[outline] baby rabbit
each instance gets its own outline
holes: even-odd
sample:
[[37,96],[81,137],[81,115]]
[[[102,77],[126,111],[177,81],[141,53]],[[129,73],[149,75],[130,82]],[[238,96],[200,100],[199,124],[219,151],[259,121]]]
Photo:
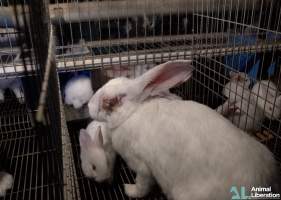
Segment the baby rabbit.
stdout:
[[6,89],[8,89],[12,90],[14,94],[19,102],[20,103],[24,103],[25,101],[23,90],[22,83],[20,79],[18,78],[11,78],[7,79],[0,79],[0,102],[3,102],[5,99],[4,94]]
[[225,103],[217,108],[217,112],[218,112],[227,117],[233,123],[238,127],[244,130],[249,131],[256,131],[260,129],[260,125],[264,118],[263,112],[260,108],[256,106],[256,102],[251,98],[251,93],[249,88],[250,84],[250,80],[245,73],[240,73],[230,72],[230,80],[223,89],[222,94],[228,98]]
[[86,177],[93,178],[98,182],[101,182],[107,180],[112,180],[112,174],[114,166],[116,155],[115,151],[113,151],[111,143],[107,134],[108,134],[107,128],[105,123],[96,121],[92,121],[87,127],[86,130],[81,128],[80,133],[80,137],[79,137],[81,153],[80,154],[82,170]]
[[0,173],[0,197],[2,197],[6,195],[7,190],[11,189],[13,184],[13,176],[6,172],[2,171]]
[[168,198],[175,200],[185,200],[189,199],[196,200],[210,199],[223,200],[231,198],[230,187],[235,186],[244,186],[247,190],[254,186],[274,186],[277,180],[278,169],[273,155],[266,147],[243,132],[222,116],[208,107],[193,101],[171,100],[163,98],[149,98],[162,91],[165,91],[191,78],[193,69],[189,62],[183,61],[171,61],[155,67],[136,79],[130,79],[123,77],[111,80],[96,92],[88,103],[90,116],[97,120],[105,121],[110,131],[113,148],[137,174],[135,184],[125,184],[125,192],[130,197],[143,197],[148,194],[153,184],[158,183]]
[[93,91],[91,82],[90,78],[89,78],[85,76],[76,76],[68,81],[65,87],[64,93],[65,95],[65,103],[68,105],[74,105],[72,106],[76,109],[82,108],[81,107],[89,101],[93,94]]
[[264,110],[264,114],[267,118],[272,119],[277,119],[280,117],[281,113],[281,96],[277,89],[276,85],[272,82],[268,80],[263,80],[258,82],[253,86],[252,91],[251,97],[252,101],[257,102],[257,104],[261,110]]

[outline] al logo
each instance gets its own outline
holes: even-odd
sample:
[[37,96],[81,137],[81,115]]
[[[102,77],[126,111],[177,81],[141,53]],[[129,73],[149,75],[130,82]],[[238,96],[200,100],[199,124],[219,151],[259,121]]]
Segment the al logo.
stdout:
[[240,200],[249,199],[247,195],[246,197],[246,188],[242,186],[242,187],[239,188],[235,186],[232,186],[230,190],[230,191],[232,195],[231,200]]

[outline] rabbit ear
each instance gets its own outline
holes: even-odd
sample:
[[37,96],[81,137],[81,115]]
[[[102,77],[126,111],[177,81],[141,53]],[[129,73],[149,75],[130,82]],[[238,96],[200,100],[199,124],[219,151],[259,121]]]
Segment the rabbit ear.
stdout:
[[83,147],[87,147],[91,145],[92,143],[91,137],[90,136],[85,129],[81,129],[80,132],[79,138],[80,146]]
[[98,126],[97,133],[96,132],[94,141],[95,145],[99,146],[97,147],[102,147],[103,145],[103,138],[101,130],[101,126]]
[[153,68],[138,78],[135,79],[131,89],[137,92],[138,96],[141,100],[145,100],[150,96],[154,96],[164,91],[167,91],[171,88],[182,83],[191,78],[193,69],[194,69],[190,61],[178,60],[176,61],[170,61],[159,65]]

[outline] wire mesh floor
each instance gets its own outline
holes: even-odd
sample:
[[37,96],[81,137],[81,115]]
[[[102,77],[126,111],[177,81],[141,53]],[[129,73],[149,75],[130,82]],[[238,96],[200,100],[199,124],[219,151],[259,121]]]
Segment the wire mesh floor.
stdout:
[[1,121],[0,128],[0,152],[1,158],[0,168],[12,174],[14,178],[14,183],[12,189],[7,192],[6,196],[0,199],[43,199],[63,199],[62,181],[59,180],[59,163],[57,157],[56,149],[51,144],[51,140],[49,135],[43,135],[41,134],[33,128],[30,118],[25,105],[20,104],[14,99],[9,99],[0,104],[0,111],[1,109],[0,117]]
[[[70,134],[73,151],[74,156],[74,160],[78,178],[79,189],[80,191],[81,199],[85,200],[88,199],[109,200],[122,199],[130,199],[126,195],[123,189],[123,183],[134,183],[135,175],[126,165],[122,159],[118,158],[115,166],[114,179],[112,185],[102,184],[98,183],[93,180],[86,178],[83,173],[81,168],[80,157],[79,137],[79,133],[80,129],[87,126],[87,121],[75,121],[68,123],[68,129]],[[166,199],[162,193],[159,188],[155,188],[146,198],[143,198],[143,200],[164,200]]]

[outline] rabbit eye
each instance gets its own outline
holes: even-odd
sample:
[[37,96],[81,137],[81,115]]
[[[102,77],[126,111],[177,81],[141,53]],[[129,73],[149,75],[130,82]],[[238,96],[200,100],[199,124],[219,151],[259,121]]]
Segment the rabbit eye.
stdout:
[[272,107],[269,107],[269,110],[272,111],[273,110]]
[[96,170],[96,166],[94,165],[92,165],[92,169],[95,170]]

